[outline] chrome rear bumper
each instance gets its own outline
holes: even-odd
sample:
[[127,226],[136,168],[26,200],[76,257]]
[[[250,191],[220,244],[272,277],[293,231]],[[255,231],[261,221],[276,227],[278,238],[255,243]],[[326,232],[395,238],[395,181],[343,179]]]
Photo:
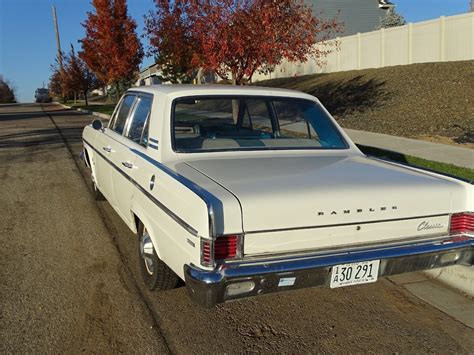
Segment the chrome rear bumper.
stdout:
[[[474,238],[456,237],[446,237],[441,239],[396,245],[374,247],[354,250],[348,249],[328,254],[307,255],[283,259],[273,259],[254,261],[243,261],[236,263],[219,265],[215,270],[210,271],[201,269],[193,265],[184,267],[186,285],[191,298],[197,303],[205,307],[211,307],[218,303],[265,294],[309,287],[329,285],[332,266],[349,263],[373,260],[380,260],[379,277],[389,276],[402,273],[425,270],[454,265],[473,265],[474,253]],[[255,286],[247,292],[235,295],[229,295],[228,290],[229,285],[240,283],[251,280]],[[280,278],[296,278],[293,286],[279,286]]]

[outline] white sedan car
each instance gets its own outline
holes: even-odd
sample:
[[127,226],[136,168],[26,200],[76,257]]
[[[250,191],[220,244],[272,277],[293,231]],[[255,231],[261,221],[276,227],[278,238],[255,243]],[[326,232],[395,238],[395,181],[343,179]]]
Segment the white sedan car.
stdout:
[[136,233],[143,279],[149,289],[165,290],[175,287],[180,278],[185,280],[191,299],[207,307],[231,300],[306,287],[326,285],[332,288],[374,282],[380,277],[453,265],[472,265],[474,238],[474,186],[455,178],[364,156],[315,97],[294,91],[255,87],[164,85],[130,89],[121,99],[106,128],[98,119],[83,131],[84,158],[91,175],[97,197],[104,196],[129,227]]

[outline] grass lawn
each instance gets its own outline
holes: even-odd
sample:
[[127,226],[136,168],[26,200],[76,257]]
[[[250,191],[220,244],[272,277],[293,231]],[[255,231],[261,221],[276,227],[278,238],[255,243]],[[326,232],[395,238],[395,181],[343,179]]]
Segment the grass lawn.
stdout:
[[377,148],[360,145],[358,146],[366,155],[401,163],[420,168],[429,170],[465,179],[474,182],[474,170],[468,168],[460,167],[450,164],[432,161],[408,155],[398,153]]
[[106,114],[111,115],[116,105],[117,104],[90,104],[87,106],[83,103],[70,104],[68,103],[66,104],[74,108],[79,108],[92,111]]

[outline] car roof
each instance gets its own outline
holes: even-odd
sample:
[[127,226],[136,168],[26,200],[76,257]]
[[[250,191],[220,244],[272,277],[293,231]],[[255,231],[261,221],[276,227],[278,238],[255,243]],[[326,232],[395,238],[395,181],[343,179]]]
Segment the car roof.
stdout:
[[157,85],[153,85],[134,87],[130,88],[128,91],[142,92],[156,94],[162,94],[174,97],[196,95],[244,95],[267,96],[282,96],[308,98],[314,101],[315,97],[298,91],[293,90],[269,87],[249,86],[230,85],[208,84],[203,85],[181,84],[159,84]]

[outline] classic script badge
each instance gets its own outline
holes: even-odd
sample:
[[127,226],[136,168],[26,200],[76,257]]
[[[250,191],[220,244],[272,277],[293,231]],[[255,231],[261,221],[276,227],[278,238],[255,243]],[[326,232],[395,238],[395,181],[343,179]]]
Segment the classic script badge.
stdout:
[[432,224],[426,221],[422,221],[418,226],[417,230],[420,231],[424,230],[441,229],[445,226],[439,223],[434,223]]

